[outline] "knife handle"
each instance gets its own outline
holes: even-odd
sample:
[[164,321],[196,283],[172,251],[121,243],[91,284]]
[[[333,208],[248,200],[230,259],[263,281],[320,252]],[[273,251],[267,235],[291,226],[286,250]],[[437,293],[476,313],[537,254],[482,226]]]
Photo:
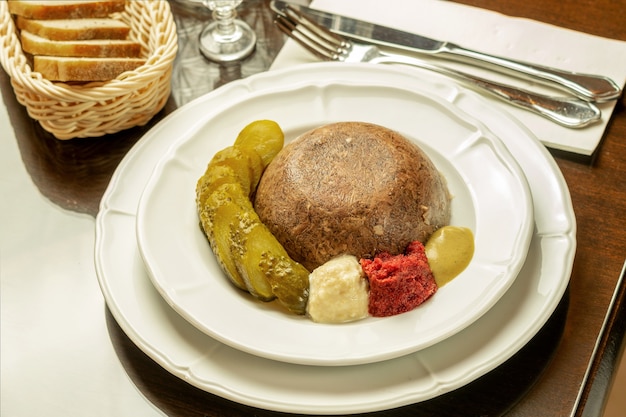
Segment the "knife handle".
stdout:
[[368,62],[381,64],[403,64],[413,66],[441,74],[458,80],[475,89],[486,92],[503,101],[542,116],[560,125],[570,128],[582,128],[601,120],[601,111],[594,103],[573,97],[562,98],[543,95],[485,79],[459,71],[429,63],[416,58],[397,54],[379,53],[377,57],[368,60]]
[[446,43],[440,52],[452,55],[458,60],[481,64],[481,66],[493,69],[513,75],[521,75],[530,80],[537,81],[559,87],[587,101],[603,102],[618,98],[621,94],[621,89],[613,80],[604,76],[571,72],[529,63],[508,59],[464,48],[452,43]]
[[563,126],[571,128],[582,128],[601,120],[601,112],[593,103],[575,98],[556,97],[552,97],[541,95],[524,90],[496,83],[475,77],[467,76],[475,85],[489,92],[493,95],[516,106],[523,108],[547,118]]

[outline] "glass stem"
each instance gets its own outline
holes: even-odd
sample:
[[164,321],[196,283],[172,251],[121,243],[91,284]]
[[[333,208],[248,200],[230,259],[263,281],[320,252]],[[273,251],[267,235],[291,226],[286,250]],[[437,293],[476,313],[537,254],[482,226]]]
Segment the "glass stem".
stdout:
[[234,23],[237,14],[235,8],[222,7],[218,7],[213,12],[213,17],[216,21],[218,25],[218,32],[223,36],[230,36],[234,34],[236,30],[236,27]]

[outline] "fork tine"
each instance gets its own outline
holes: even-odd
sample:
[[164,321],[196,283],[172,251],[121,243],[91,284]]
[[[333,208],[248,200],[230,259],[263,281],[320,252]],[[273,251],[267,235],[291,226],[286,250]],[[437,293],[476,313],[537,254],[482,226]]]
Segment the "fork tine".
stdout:
[[303,47],[318,57],[325,60],[334,60],[341,61],[348,53],[351,47],[351,43],[334,34],[326,29],[317,25],[291,7],[287,6],[283,11],[283,14],[279,14],[276,18],[275,22],[279,29],[299,43]]
[[319,58],[325,60],[336,60],[337,55],[334,49],[326,47],[313,40],[299,29],[296,24],[284,16],[278,15],[276,18],[275,23],[280,30],[288,36],[295,40],[299,44],[307,50]]
[[287,5],[283,10],[286,16],[294,22],[301,25],[315,35],[339,49],[350,49],[351,45],[350,42],[335,34],[326,28],[315,23],[290,5]]

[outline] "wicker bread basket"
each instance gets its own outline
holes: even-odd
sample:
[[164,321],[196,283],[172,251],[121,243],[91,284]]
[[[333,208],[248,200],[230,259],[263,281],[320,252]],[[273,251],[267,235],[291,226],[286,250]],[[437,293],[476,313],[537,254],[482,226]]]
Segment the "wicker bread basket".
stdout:
[[0,0],[0,62],[9,76],[18,101],[27,108],[29,115],[40,123],[42,127],[59,139],[99,136],[146,124],[165,104],[169,96],[172,67],[177,50],[177,34],[169,4],[166,0],[127,0],[125,11],[112,16],[131,25],[130,37],[142,44],[142,56],[147,59],[147,63],[133,71],[127,71],[112,81],[75,84],[52,82],[45,79],[38,73],[32,71],[29,62],[22,49],[17,30],[5,0]]

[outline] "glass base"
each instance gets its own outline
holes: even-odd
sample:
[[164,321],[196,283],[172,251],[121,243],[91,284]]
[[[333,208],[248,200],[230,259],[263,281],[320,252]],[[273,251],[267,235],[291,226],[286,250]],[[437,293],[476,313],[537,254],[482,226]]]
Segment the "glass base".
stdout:
[[248,56],[254,51],[256,43],[256,35],[252,29],[243,21],[236,19],[234,21],[235,30],[233,34],[225,35],[220,34],[217,21],[211,23],[201,32],[199,40],[201,53],[208,59],[217,62],[230,62],[240,60]]

